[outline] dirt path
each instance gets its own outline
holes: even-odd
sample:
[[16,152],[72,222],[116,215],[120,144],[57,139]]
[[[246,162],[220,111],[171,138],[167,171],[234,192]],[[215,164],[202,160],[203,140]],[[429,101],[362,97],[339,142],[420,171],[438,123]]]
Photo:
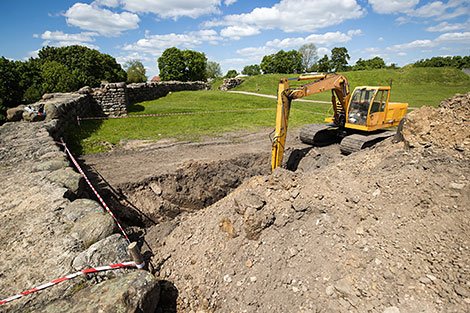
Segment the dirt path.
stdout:
[[[126,142],[112,152],[93,154],[83,156],[79,159],[101,174],[111,185],[115,186],[125,183],[136,183],[158,175],[164,175],[172,172],[186,162],[206,161],[214,161],[232,159],[243,154],[265,154],[269,158],[271,151],[271,143],[269,137],[272,128],[254,132],[241,132],[224,134],[217,138],[206,138],[198,142],[179,142],[175,140],[162,140],[156,143],[135,140]],[[301,148],[305,146],[296,137],[298,132],[290,131],[288,139],[289,143]],[[266,169],[271,165],[266,162]]]

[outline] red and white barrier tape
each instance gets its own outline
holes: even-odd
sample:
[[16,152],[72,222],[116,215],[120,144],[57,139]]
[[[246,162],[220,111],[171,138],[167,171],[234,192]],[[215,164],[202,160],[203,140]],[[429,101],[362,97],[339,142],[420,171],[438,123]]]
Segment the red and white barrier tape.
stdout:
[[78,276],[90,273],[109,270],[134,266],[139,269],[143,268],[144,264],[137,265],[135,262],[131,261],[132,262],[126,262],[105,266],[87,269],[77,272],[41,285],[29,290],[2,300],[0,300],[0,305],[1,305],[14,300],[22,297],[26,295],[42,290]]
[[203,114],[226,113],[245,112],[254,111],[258,111],[275,110],[275,108],[258,108],[256,109],[250,109],[228,110],[207,111],[197,112],[191,112],[169,113],[152,114],[138,115],[129,115],[117,116],[95,117],[77,117],[77,121],[86,120],[93,120],[116,119],[126,118],[143,117],[154,117],[163,116],[186,115]]
[[61,145],[62,145],[77,169],[83,177],[103,206],[106,210],[112,217],[128,242],[129,243],[131,242],[130,241],[126,233],[112,212],[102,198],[95,189],[83,171],[80,167],[78,163],[68,149],[65,143],[60,142],[56,142]]

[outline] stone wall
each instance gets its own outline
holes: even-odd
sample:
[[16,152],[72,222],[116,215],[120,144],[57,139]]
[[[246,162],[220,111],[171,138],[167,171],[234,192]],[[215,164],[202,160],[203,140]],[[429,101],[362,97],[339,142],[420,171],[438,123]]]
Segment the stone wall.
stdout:
[[128,99],[128,94],[125,82],[120,83],[104,83],[98,88],[93,89],[90,94],[94,100],[98,105],[104,115],[117,116],[126,115],[129,102]]
[[191,82],[186,82],[168,81],[166,82],[143,83],[135,84],[131,84],[127,85],[129,103],[136,103],[144,101],[153,100],[162,97],[166,96],[169,92],[185,91],[208,90],[211,88],[210,84],[201,81]]
[[144,83],[127,85],[123,82],[119,83],[104,83],[98,88],[83,87],[78,91],[74,93],[61,93],[45,94],[42,100],[27,106],[23,105],[7,110],[7,120],[11,122],[23,120],[34,122],[46,119],[58,120],[58,130],[63,130],[63,126],[71,122],[76,123],[77,117],[98,116],[118,116],[127,115],[129,104],[156,99],[166,96],[169,92],[186,91],[207,90],[211,88],[210,84],[203,82],[182,82],[170,81],[168,82]]

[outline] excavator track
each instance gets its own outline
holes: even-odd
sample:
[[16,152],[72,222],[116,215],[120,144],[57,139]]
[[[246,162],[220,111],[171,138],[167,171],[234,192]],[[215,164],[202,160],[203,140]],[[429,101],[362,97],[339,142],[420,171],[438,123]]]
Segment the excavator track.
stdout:
[[342,140],[340,145],[340,149],[342,153],[347,155],[351,153],[359,151],[364,148],[372,146],[378,142],[383,140],[396,134],[396,131],[386,131],[378,133],[367,135],[357,134],[353,134],[346,137]]
[[332,123],[328,124],[316,124],[310,125],[300,130],[300,140],[304,143],[316,146],[322,146],[327,145],[333,143],[337,140],[337,126]]

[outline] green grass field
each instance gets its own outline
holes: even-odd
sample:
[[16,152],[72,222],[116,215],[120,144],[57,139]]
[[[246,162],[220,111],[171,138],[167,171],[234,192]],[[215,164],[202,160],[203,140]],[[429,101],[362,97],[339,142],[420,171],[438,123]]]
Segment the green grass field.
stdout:
[[[82,121],[81,125],[68,131],[69,143],[74,154],[82,154],[102,152],[110,148],[107,143],[116,144],[122,139],[158,140],[164,138],[175,138],[179,140],[190,140],[195,141],[204,136],[216,136],[221,133],[245,130],[254,130],[258,127],[274,127],[275,117],[276,100],[210,90],[212,91],[188,91],[176,92],[156,100],[143,102],[130,107],[130,115],[194,112],[200,112],[200,114],[163,116],[159,117],[141,117],[121,119],[97,120]],[[289,125],[294,127],[310,123],[321,123],[329,106],[324,104],[302,103],[296,102],[295,108],[292,108]],[[217,113],[207,113],[212,111],[235,110],[245,110],[247,109],[268,109],[266,110]]]
[[[159,99],[135,104],[129,108],[129,115],[195,112],[200,112],[199,114],[102,120],[98,121],[83,121],[79,127],[74,127],[68,130],[69,143],[75,155],[107,151],[109,143],[118,145],[121,139],[159,140],[163,138],[172,138],[197,141],[204,136],[216,136],[222,133],[246,130],[254,130],[258,127],[274,127],[276,100],[267,98],[210,90],[212,91],[190,91],[176,92]],[[409,68],[401,70],[383,70],[361,71],[342,73],[347,77],[352,89],[357,86],[366,85],[389,85],[391,78],[393,82],[391,101],[398,102],[407,102],[412,107],[419,107],[425,105],[437,106],[441,100],[452,96],[456,93],[465,93],[470,91],[470,77],[461,71],[448,68]],[[330,106],[326,104],[295,102],[292,105],[289,127],[294,128],[307,124],[323,122],[325,115]],[[296,75],[271,74],[245,78],[245,82],[233,90],[248,91],[276,95],[279,77],[296,77]],[[331,93],[326,92],[306,98],[317,100],[330,101]],[[232,110],[245,110],[247,109],[268,109],[268,110],[215,113],[206,113],[211,111]],[[213,89],[217,89],[223,79],[212,82]]]

